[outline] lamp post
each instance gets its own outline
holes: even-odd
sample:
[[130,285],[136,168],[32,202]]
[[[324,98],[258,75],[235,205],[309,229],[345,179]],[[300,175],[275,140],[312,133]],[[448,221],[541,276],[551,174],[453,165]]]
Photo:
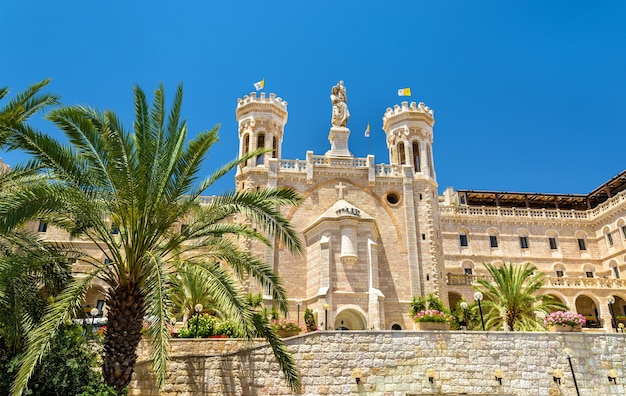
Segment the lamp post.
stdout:
[[302,304],[302,302],[301,300],[297,300],[296,302],[297,308],[297,324],[299,328],[300,322],[300,308]]
[[197,304],[194,306],[194,310],[196,318],[196,325],[194,338],[197,338],[199,321],[199,316],[203,309],[203,305],[201,304]]
[[329,329],[328,328],[328,309],[330,308],[329,304],[325,304],[324,303],[323,308],[325,312],[325,324],[324,322],[325,330]]
[[98,308],[93,308],[90,310],[90,314],[92,318],[92,329],[93,329],[95,322],[95,318],[98,314],[99,312]]
[[479,310],[481,318],[482,330],[485,331],[485,326],[484,321],[483,310],[482,312],[481,302],[483,298],[483,294],[480,292],[475,292],[474,295],[474,300],[478,302]]
[[608,296],[607,299],[607,301],[609,308],[611,316],[611,320],[613,329],[617,332],[617,327],[615,318],[614,309],[615,298],[612,296]]
[[571,356],[572,350],[569,348],[564,348],[562,352],[565,357],[567,358],[572,375],[574,384],[575,386],[577,396],[580,396],[580,394],[575,375],[572,363]]

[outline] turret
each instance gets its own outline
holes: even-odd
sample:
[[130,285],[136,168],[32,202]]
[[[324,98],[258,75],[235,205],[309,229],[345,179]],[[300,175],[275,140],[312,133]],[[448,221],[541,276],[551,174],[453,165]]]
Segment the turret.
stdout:
[[390,164],[395,165],[411,165],[415,173],[436,180],[432,152],[434,111],[421,102],[417,104],[413,102],[409,103],[405,101],[399,105],[395,105],[393,110],[389,107],[383,117],[383,128],[387,137],[386,142],[389,150]]
[[242,156],[259,148],[266,148],[272,151],[249,160],[242,167],[268,166],[269,158],[280,158],[284,127],[288,119],[287,103],[273,93],[267,98],[263,91],[258,98],[256,92],[252,92],[250,96],[246,95],[243,99],[239,99],[236,111],[236,118],[238,122],[239,150],[239,155]]

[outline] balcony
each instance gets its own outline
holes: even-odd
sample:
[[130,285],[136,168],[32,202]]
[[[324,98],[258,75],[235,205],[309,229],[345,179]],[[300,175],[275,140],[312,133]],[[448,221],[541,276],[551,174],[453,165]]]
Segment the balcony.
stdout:
[[[606,278],[601,278],[597,277],[591,278],[581,277],[556,277],[546,276],[544,287],[549,288],[565,288],[588,289],[622,289],[626,288],[626,279]],[[473,285],[479,279],[491,280],[488,275],[476,275],[447,273],[447,285],[454,286]]]

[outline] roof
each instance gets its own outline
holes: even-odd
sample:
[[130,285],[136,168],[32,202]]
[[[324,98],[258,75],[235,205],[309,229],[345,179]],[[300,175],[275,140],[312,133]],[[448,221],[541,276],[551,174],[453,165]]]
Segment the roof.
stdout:
[[595,189],[588,194],[563,194],[541,193],[510,192],[502,191],[458,190],[459,199],[459,203],[474,206],[520,207],[538,209],[544,208],[549,209],[562,209],[587,210],[595,207],[622,191],[626,190],[626,169]]

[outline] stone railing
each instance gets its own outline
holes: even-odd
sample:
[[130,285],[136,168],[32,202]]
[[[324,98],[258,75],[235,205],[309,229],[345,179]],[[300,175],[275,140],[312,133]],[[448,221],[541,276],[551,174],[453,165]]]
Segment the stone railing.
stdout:
[[[334,167],[341,168],[364,169],[370,168],[369,167],[367,158],[352,158],[348,159],[328,158],[324,156],[312,156],[309,163],[305,160],[296,160],[280,159],[278,162],[278,170],[284,172],[306,172],[309,166]],[[401,168],[400,166],[385,164],[373,164],[376,176],[398,176],[402,175]]]
[[593,209],[583,211],[579,210],[543,209],[517,208],[474,206],[440,206],[439,211],[441,215],[494,216],[503,217],[518,218],[522,217],[530,219],[537,219],[592,220],[618,205],[626,200],[626,191],[623,191]]
[[[548,287],[553,288],[557,287],[570,288],[591,288],[595,289],[602,288],[626,288],[626,279],[606,278],[601,278],[597,277],[591,278],[581,277],[558,277],[546,276],[544,287]],[[456,286],[467,285],[474,285],[478,279],[490,280],[491,277],[484,275],[477,275],[459,274],[447,273],[447,284]]]
[[510,208],[498,207],[487,207],[483,206],[479,207],[469,206],[439,206],[440,215],[458,215],[481,216],[516,217],[524,217],[530,219],[591,219],[590,211],[563,210],[551,209]]

